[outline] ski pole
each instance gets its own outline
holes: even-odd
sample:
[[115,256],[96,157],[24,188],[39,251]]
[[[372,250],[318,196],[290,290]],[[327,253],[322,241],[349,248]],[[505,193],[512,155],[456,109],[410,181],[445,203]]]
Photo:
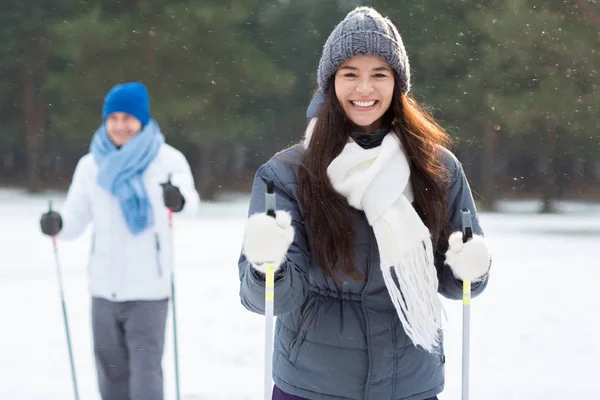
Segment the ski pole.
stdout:
[[[469,368],[470,346],[470,312],[471,290],[471,281],[466,279],[463,283],[463,325],[462,348],[462,400],[469,400]],[[461,210],[462,216],[463,243],[465,243],[472,238],[472,225],[471,214],[468,209],[465,208]]]
[[[168,225],[171,236],[171,300],[173,317],[172,315],[174,348],[174,362],[176,386],[176,399],[180,400],[180,385],[179,368],[178,345],[177,323],[176,312],[176,304],[175,281],[175,272],[174,274],[175,266],[174,258],[173,221],[173,211],[169,207],[168,212]],[[171,175],[169,172],[168,179],[168,183],[171,184]]]
[[[73,354],[68,319],[65,300],[62,275],[58,254],[56,236],[52,236],[53,251],[55,258],[55,264],[59,288],[62,307],[63,319],[66,335],[68,349],[69,355],[71,372],[75,399],[79,400],[79,395]],[[49,212],[52,212],[52,199],[49,202]]]
[[[272,358],[273,336],[274,302],[274,263],[265,263],[265,280],[265,364],[264,387],[264,400],[271,400],[272,380]],[[275,218],[275,208],[276,206],[274,190],[274,185],[272,181],[267,181],[267,192],[265,196],[265,206],[267,215]]]

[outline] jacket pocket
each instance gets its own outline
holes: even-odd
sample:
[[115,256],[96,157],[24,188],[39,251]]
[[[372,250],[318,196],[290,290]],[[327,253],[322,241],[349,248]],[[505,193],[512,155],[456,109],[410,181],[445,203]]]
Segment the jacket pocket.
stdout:
[[322,300],[320,296],[315,294],[315,295],[309,298],[305,304],[301,312],[301,320],[299,333],[290,345],[290,351],[289,360],[291,363],[295,363],[298,357],[298,355],[308,333],[313,325],[314,320],[322,305]]
[[155,238],[156,256],[156,260],[158,278],[163,276],[163,270],[161,260],[161,251],[160,238],[158,234],[159,233],[155,233]]

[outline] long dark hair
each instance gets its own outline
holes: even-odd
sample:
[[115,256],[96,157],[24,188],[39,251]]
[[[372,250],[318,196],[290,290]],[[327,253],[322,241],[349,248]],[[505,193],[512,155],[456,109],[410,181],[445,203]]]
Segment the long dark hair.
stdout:
[[[344,274],[355,280],[360,280],[365,278],[355,267],[353,257],[353,239],[351,215],[351,209],[344,197],[334,190],[327,175],[327,168],[334,158],[339,155],[347,142],[351,132],[357,128],[346,115],[337,99],[332,78],[311,137],[310,143],[303,156],[297,174],[297,191],[304,209],[306,225],[312,241],[312,251],[318,263],[326,275],[339,282],[336,272]],[[434,243],[447,228],[446,207],[446,188],[447,172],[440,159],[441,154],[439,146],[448,147],[451,143],[451,138],[441,126],[410,96],[406,96],[401,93],[396,75],[392,102],[382,121],[382,127],[389,127],[400,139],[405,149],[410,166],[412,187],[417,208],[430,232]]]

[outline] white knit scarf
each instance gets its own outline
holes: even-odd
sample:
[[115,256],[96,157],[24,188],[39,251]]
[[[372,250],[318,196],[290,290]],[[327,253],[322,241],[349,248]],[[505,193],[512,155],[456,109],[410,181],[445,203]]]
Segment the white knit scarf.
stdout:
[[[437,293],[438,282],[429,230],[424,224],[406,196],[410,192],[410,170],[408,161],[403,151],[401,143],[395,134],[387,134],[380,146],[370,149],[363,149],[353,140],[349,140],[340,154],[332,161],[327,170],[329,178],[335,190],[345,196],[351,206],[364,212],[369,223],[373,229],[379,250],[382,274],[391,299],[406,333],[413,343],[431,352],[438,346],[440,336],[442,305]],[[312,119],[307,129],[304,144],[308,146],[316,120]]]

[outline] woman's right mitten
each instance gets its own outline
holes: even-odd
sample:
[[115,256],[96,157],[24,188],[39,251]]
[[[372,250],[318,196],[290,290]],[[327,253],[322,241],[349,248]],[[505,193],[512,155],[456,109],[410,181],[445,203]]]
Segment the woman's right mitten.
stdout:
[[256,270],[265,273],[265,264],[270,263],[274,263],[276,272],[280,268],[285,259],[286,253],[294,238],[294,230],[291,224],[291,214],[282,210],[278,210],[275,217],[268,216],[266,213],[258,213],[251,215],[247,222],[243,245],[243,253],[247,259]]

